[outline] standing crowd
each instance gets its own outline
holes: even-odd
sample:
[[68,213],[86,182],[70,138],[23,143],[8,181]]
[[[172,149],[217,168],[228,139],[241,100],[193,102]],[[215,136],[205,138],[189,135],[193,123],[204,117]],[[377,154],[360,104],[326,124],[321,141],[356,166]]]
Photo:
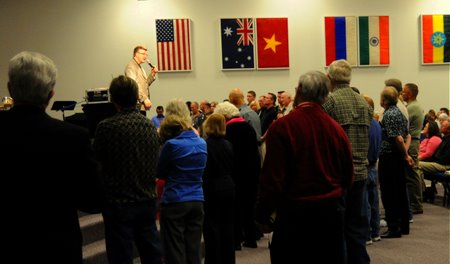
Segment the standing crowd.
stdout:
[[[242,89],[234,88],[223,102],[189,102],[178,99],[171,99],[165,107],[158,105],[156,117],[146,118],[146,111],[152,107],[149,86],[155,81],[158,70],[155,66],[147,76],[141,65],[147,61],[147,48],[138,45],[133,51],[133,60],[126,66],[125,73],[113,79],[109,88],[111,102],[117,108],[117,114],[98,123],[92,145],[87,130],[50,117],[44,112],[55,92],[57,69],[52,60],[40,53],[22,52],[10,59],[8,89],[15,103],[10,111],[0,111],[0,122],[11,126],[0,131],[7,152],[0,154],[5,173],[4,186],[17,192],[20,198],[3,197],[3,206],[10,213],[6,221],[11,230],[2,235],[7,254],[14,256],[26,249],[25,261],[52,263],[82,263],[82,241],[77,212],[102,213],[104,219],[106,250],[109,263],[133,263],[133,247],[137,248],[141,263],[202,264],[201,239],[205,241],[205,264],[235,264],[235,252],[243,247],[254,248],[264,233],[273,233],[269,248],[271,263],[288,263],[314,259],[314,263],[371,263],[366,247],[383,239],[398,238],[409,234],[414,215],[423,213],[424,179],[450,170],[450,131],[448,109],[442,108],[437,118],[430,109],[426,116],[417,99],[419,88],[415,83],[402,84],[399,79],[387,79],[380,93],[381,114],[375,113],[373,99],[351,86],[352,68],[346,60],[338,60],[331,63],[326,72],[310,71],[301,75],[293,98],[287,91],[271,92],[257,98],[255,91],[248,91],[245,98]],[[386,218],[380,220],[379,190]],[[386,221],[387,231],[380,232],[381,221]]]

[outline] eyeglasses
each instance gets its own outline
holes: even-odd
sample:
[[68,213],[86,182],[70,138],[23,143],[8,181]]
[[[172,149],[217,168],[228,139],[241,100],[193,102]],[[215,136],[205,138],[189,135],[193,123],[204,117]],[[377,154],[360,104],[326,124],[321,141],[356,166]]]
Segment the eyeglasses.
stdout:
[[148,55],[148,53],[146,52],[138,52],[138,54],[144,55]]

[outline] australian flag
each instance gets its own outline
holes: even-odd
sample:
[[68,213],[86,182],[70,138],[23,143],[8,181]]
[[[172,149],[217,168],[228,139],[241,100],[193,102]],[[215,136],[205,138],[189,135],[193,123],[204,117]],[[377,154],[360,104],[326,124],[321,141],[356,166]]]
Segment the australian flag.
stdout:
[[254,18],[236,18],[234,19],[221,19],[222,60],[222,69],[255,69],[254,38]]

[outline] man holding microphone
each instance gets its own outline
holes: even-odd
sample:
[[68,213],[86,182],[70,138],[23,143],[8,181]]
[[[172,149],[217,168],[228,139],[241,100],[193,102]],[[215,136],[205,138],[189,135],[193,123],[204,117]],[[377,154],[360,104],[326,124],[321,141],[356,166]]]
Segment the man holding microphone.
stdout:
[[[139,100],[140,108],[141,112],[148,110],[152,107],[152,103],[150,100],[149,87],[153,82],[156,78],[156,74],[158,71],[157,67],[153,66],[147,59],[148,55],[147,50],[144,46],[135,46],[133,53],[133,58],[127,65],[125,69],[125,76],[131,78],[137,82],[139,89]],[[145,71],[140,65],[145,62],[147,62],[151,68],[151,72],[148,76]]]

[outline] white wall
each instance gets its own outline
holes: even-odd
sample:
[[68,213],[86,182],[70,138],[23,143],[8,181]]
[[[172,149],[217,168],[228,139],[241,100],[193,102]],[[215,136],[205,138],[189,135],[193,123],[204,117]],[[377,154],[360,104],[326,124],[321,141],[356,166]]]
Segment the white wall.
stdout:
[[[450,65],[420,66],[420,14],[450,14],[450,0],[423,1],[419,0],[342,0],[338,1],[312,0],[229,0],[225,1],[211,0],[150,0],[146,1],[128,0],[68,0],[14,1],[0,0],[0,96],[6,96],[7,68],[9,59],[22,50],[39,51],[52,58],[59,68],[59,78],[57,83],[55,100],[82,100],[86,88],[107,87],[112,77],[122,74],[125,66],[132,56],[132,48],[138,44],[149,46],[149,59],[156,64],[155,18],[190,18],[192,22],[192,35],[193,71],[182,73],[160,73],[157,80],[151,87],[151,98],[155,105],[165,105],[168,100],[175,97],[191,100],[223,100],[231,88],[240,87],[245,91],[253,89],[259,94],[281,90],[293,91],[300,75],[308,70],[324,70],[324,16],[363,15],[390,15],[391,63],[389,67],[354,68],[352,85],[373,97],[377,108],[384,79],[395,77],[405,82],[413,82],[419,85],[420,92],[418,98],[425,110],[449,105]],[[289,17],[290,69],[265,71],[221,71],[219,19],[231,17]],[[49,112],[52,116],[60,117],[60,113]]]

